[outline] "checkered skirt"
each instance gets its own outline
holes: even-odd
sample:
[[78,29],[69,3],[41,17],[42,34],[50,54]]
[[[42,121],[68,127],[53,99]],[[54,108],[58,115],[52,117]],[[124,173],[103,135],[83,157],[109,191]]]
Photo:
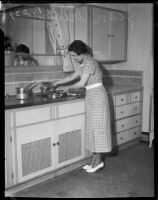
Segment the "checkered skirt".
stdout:
[[85,97],[86,103],[86,145],[87,149],[91,152],[110,152],[112,149],[112,144],[111,127],[110,112],[108,95],[104,86],[101,86],[94,88],[86,91],[86,99]]

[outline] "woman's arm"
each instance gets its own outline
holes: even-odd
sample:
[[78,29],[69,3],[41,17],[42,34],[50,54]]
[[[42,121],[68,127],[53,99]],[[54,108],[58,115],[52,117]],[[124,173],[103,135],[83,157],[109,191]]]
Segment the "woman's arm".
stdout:
[[53,84],[54,86],[62,84],[67,83],[75,79],[80,76],[80,75],[79,71],[75,71],[72,75],[68,76],[65,78],[58,81],[57,81]]
[[85,86],[87,81],[88,81],[90,74],[88,73],[83,73],[81,77],[81,80],[78,82],[70,86],[68,86],[70,90],[71,89],[76,89],[81,88]]

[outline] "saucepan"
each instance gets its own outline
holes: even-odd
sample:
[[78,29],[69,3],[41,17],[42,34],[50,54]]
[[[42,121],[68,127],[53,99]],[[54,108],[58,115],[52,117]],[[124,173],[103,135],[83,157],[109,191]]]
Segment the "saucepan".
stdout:
[[54,83],[48,82],[43,82],[40,84],[42,84],[40,88],[41,90],[41,94],[47,94],[51,92],[53,93],[56,92],[56,87],[52,84]]
[[32,89],[38,85],[38,83],[34,82],[32,83],[31,83],[25,87],[17,87],[16,90],[16,99],[23,100],[21,99],[26,99],[33,94],[33,93]]

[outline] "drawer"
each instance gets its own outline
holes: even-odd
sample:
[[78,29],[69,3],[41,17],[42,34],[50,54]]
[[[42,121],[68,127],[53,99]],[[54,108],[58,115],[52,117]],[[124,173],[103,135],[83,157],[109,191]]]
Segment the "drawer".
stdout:
[[140,137],[140,127],[137,127],[123,132],[121,132],[116,135],[117,145],[118,145],[128,142],[132,140]]
[[59,118],[68,116],[75,115],[83,113],[85,113],[85,103],[84,101],[80,101],[78,102],[74,102],[62,104],[58,106],[57,111],[57,117]]
[[42,108],[32,109],[18,111],[15,113],[16,125],[18,126],[23,125],[30,124],[38,122],[47,121],[45,120],[50,120],[50,107],[40,107]]
[[129,104],[121,106],[115,108],[115,115],[116,119],[118,119],[129,116],[134,115],[140,113],[140,104],[138,101],[137,103]]
[[140,125],[140,121],[141,121],[140,115],[135,116],[131,117],[125,119],[116,121],[116,132],[120,132],[125,130],[133,128]]
[[115,105],[122,105],[127,103],[127,94],[123,94],[121,95],[116,95],[115,98]]
[[131,93],[131,103],[134,102],[140,101],[140,91],[136,92]]

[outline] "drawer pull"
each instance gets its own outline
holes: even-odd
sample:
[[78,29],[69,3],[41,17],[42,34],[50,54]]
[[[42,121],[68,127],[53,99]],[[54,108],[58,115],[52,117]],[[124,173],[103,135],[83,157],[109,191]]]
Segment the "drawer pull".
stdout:
[[121,111],[121,114],[125,113],[123,112],[125,111]]
[[123,125],[120,126],[123,127],[124,127],[124,123]]
[[124,101],[124,99],[121,99],[121,101]]
[[134,97],[137,99],[137,96]]
[[59,142],[55,143],[58,145],[59,145]]
[[138,132],[134,132],[135,136],[137,133]]
[[55,142],[54,144],[53,142],[53,146],[56,146]]
[[136,123],[138,123],[138,120],[136,120]]
[[120,137],[121,140],[123,140],[123,137]]

